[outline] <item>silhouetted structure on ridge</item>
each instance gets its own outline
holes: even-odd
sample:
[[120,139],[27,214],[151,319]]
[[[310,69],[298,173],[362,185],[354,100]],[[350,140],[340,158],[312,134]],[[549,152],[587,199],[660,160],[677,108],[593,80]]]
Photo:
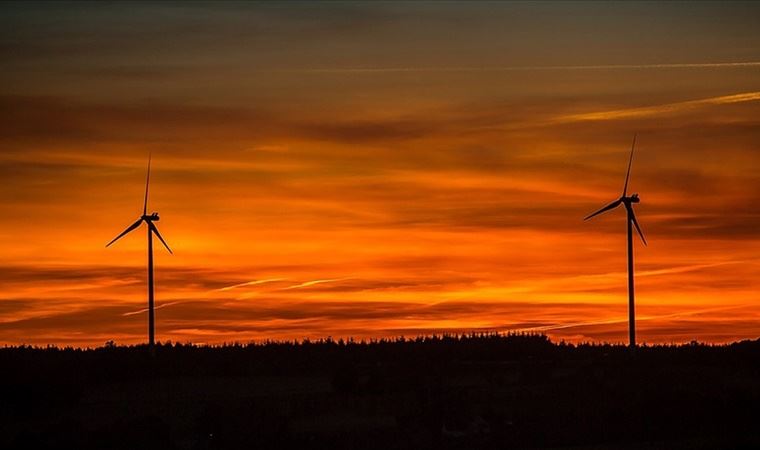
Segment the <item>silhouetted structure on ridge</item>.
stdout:
[[632,204],[641,202],[637,193],[627,197],[627,191],[630,175],[632,162],[636,140],[636,135],[634,135],[626,178],[622,195],[620,198],[597,211],[584,218],[586,220],[615,208],[622,204],[624,205],[627,213],[627,246],[628,268],[629,316],[629,344],[631,348],[635,348],[636,344],[635,325],[634,281],[633,248],[632,226],[635,226],[640,237],[645,246],[647,245],[646,240],[636,219]]
[[119,239],[138,227],[144,222],[147,224],[148,254],[148,323],[149,345],[152,349],[154,345],[155,339],[154,293],[153,256],[153,234],[155,234],[171,255],[174,254],[160,234],[154,222],[159,221],[159,216],[157,212],[147,215],[147,207],[150,173],[151,157],[149,156],[143,212],[142,216],[125,230],[106,245],[108,247]]

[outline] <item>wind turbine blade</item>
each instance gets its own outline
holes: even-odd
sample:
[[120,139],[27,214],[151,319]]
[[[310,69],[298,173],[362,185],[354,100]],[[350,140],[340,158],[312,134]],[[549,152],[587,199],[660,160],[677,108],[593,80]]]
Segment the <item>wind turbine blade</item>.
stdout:
[[165,247],[169,252],[169,253],[173,255],[172,251],[167,244],[160,234],[157,228],[152,222],[148,222],[148,224],[151,230],[159,239]]
[[636,134],[635,132],[633,139],[632,147],[631,148],[631,152],[629,160],[629,164],[625,181],[624,188],[622,196],[625,197],[627,193],[627,188],[628,186],[633,157],[635,144],[636,142]]
[[116,241],[136,228],[140,225],[143,220],[142,218],[141,218],[131,225],[125,230],[106,245],[106,247],[108,247]]
[[147,215],[147,208],[148,192],[149,188],[150,170],[152,154],[149,154],[148,168],[147,170],[146,185],[144,201],[144,204],[143,215]]
[[593,217],[615,208],[621,204],[622,200],[618,199],[597,211],[591,214],[584,218],[584,220],[587,220]]
[[628,206],[627,205],[628,211],[629,209],[631,219],[644,245],[647,246],[647,242],[639,225],[632,207]]

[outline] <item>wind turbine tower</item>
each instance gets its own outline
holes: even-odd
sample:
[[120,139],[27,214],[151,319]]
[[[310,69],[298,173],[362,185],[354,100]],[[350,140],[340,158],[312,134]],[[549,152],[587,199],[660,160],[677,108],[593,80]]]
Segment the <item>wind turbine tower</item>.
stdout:
[[160,234],[154,222],[159,221],[159,216],[157,212],[147,215],[147,208],[150,174],[151,158],[149,157],[145,191],[143,212],[141,217],[105,246],[108,247],[124,236],[140,226],[143,222],[147,225],[148,269],[148,335],[150,348],[154,348],[155,338],[154,290],[153,251],[153,234],[157,237],[169,252],[170,254],[174,254]]
[[588,220],[607,211],[614,209],[621,205],[624,205],[627,213],[627,249],[628,271],[628,286],[629,302],[628,306],[629,318],[629,346],[633,349],[636,345],[635,316],[634,287],[633,235],[632,228],[635,227],[644,245],[648,245],[637,221],[633,208],[633,204],[641,202],[637,193],[630,196],[627,195],[629,181],[636,140],[636,135],[634,135],[626,178],[623,191],[621,197],[606,206],[584,218],[584,220]]

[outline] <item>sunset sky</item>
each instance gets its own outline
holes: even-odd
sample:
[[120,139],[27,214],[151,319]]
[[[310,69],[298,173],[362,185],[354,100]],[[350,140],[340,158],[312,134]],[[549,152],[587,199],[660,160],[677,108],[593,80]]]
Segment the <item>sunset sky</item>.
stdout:
[[105,244],[140,216],[148,154],[154,159],[148,212],[160,212],[159,228],[175,254],[156,248],[157,340],[204,343],[297,338],[410,336],[445,332],[526,330],[544,332],[555,340],[624,342],[628,339],[624,211],[617,210],[584,223],[583,217],[620,196],[633,133],[639,133],[630,186],[643,200],[635,209],[650,246],[636,242],[638,338],[642,342],[729,341],[760,336],[760,5],[749,3],[286,3],[84,3],[2,3],[0,12],[0,344],[101,345],[110,339],[124,345],[146,341],[146,240],[144,227],[106,249]]

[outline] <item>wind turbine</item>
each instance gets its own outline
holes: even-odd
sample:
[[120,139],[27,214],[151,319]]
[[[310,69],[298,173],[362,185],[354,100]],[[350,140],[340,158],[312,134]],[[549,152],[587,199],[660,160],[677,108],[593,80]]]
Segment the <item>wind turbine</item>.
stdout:
[[606,206],[584,218],[584,220],[588,220],[607,211],[614,209],[621,205],[624,205],[627,213],[627,236],[628,264],[629,322],[629,345],[632,349],[636,346],[635,325],[634,284],[633,247],[633,242],[632,225],[635,227],[644,245],[647,245],[646,240],[636,219],[632,204],[641,202],[637,193],[627,197],[627,191],[636,140],[636,135],[634,135],[626,178],[623,191],[621,197]]
[[151,159],[149,155],[143,213],[141,217],[105,246],[108,247],[118,240],[138,227],[144,222],[147,226],[148,252],[148,315],[149,346],[153,349],[155,337],[154,296],[153,256],[153,234],[155,234],[171,255],[173,253],[160,234],[154,222],[159,221],[159,216],[157,212],[148,215],[147,211],[148,191],[149,187]]

